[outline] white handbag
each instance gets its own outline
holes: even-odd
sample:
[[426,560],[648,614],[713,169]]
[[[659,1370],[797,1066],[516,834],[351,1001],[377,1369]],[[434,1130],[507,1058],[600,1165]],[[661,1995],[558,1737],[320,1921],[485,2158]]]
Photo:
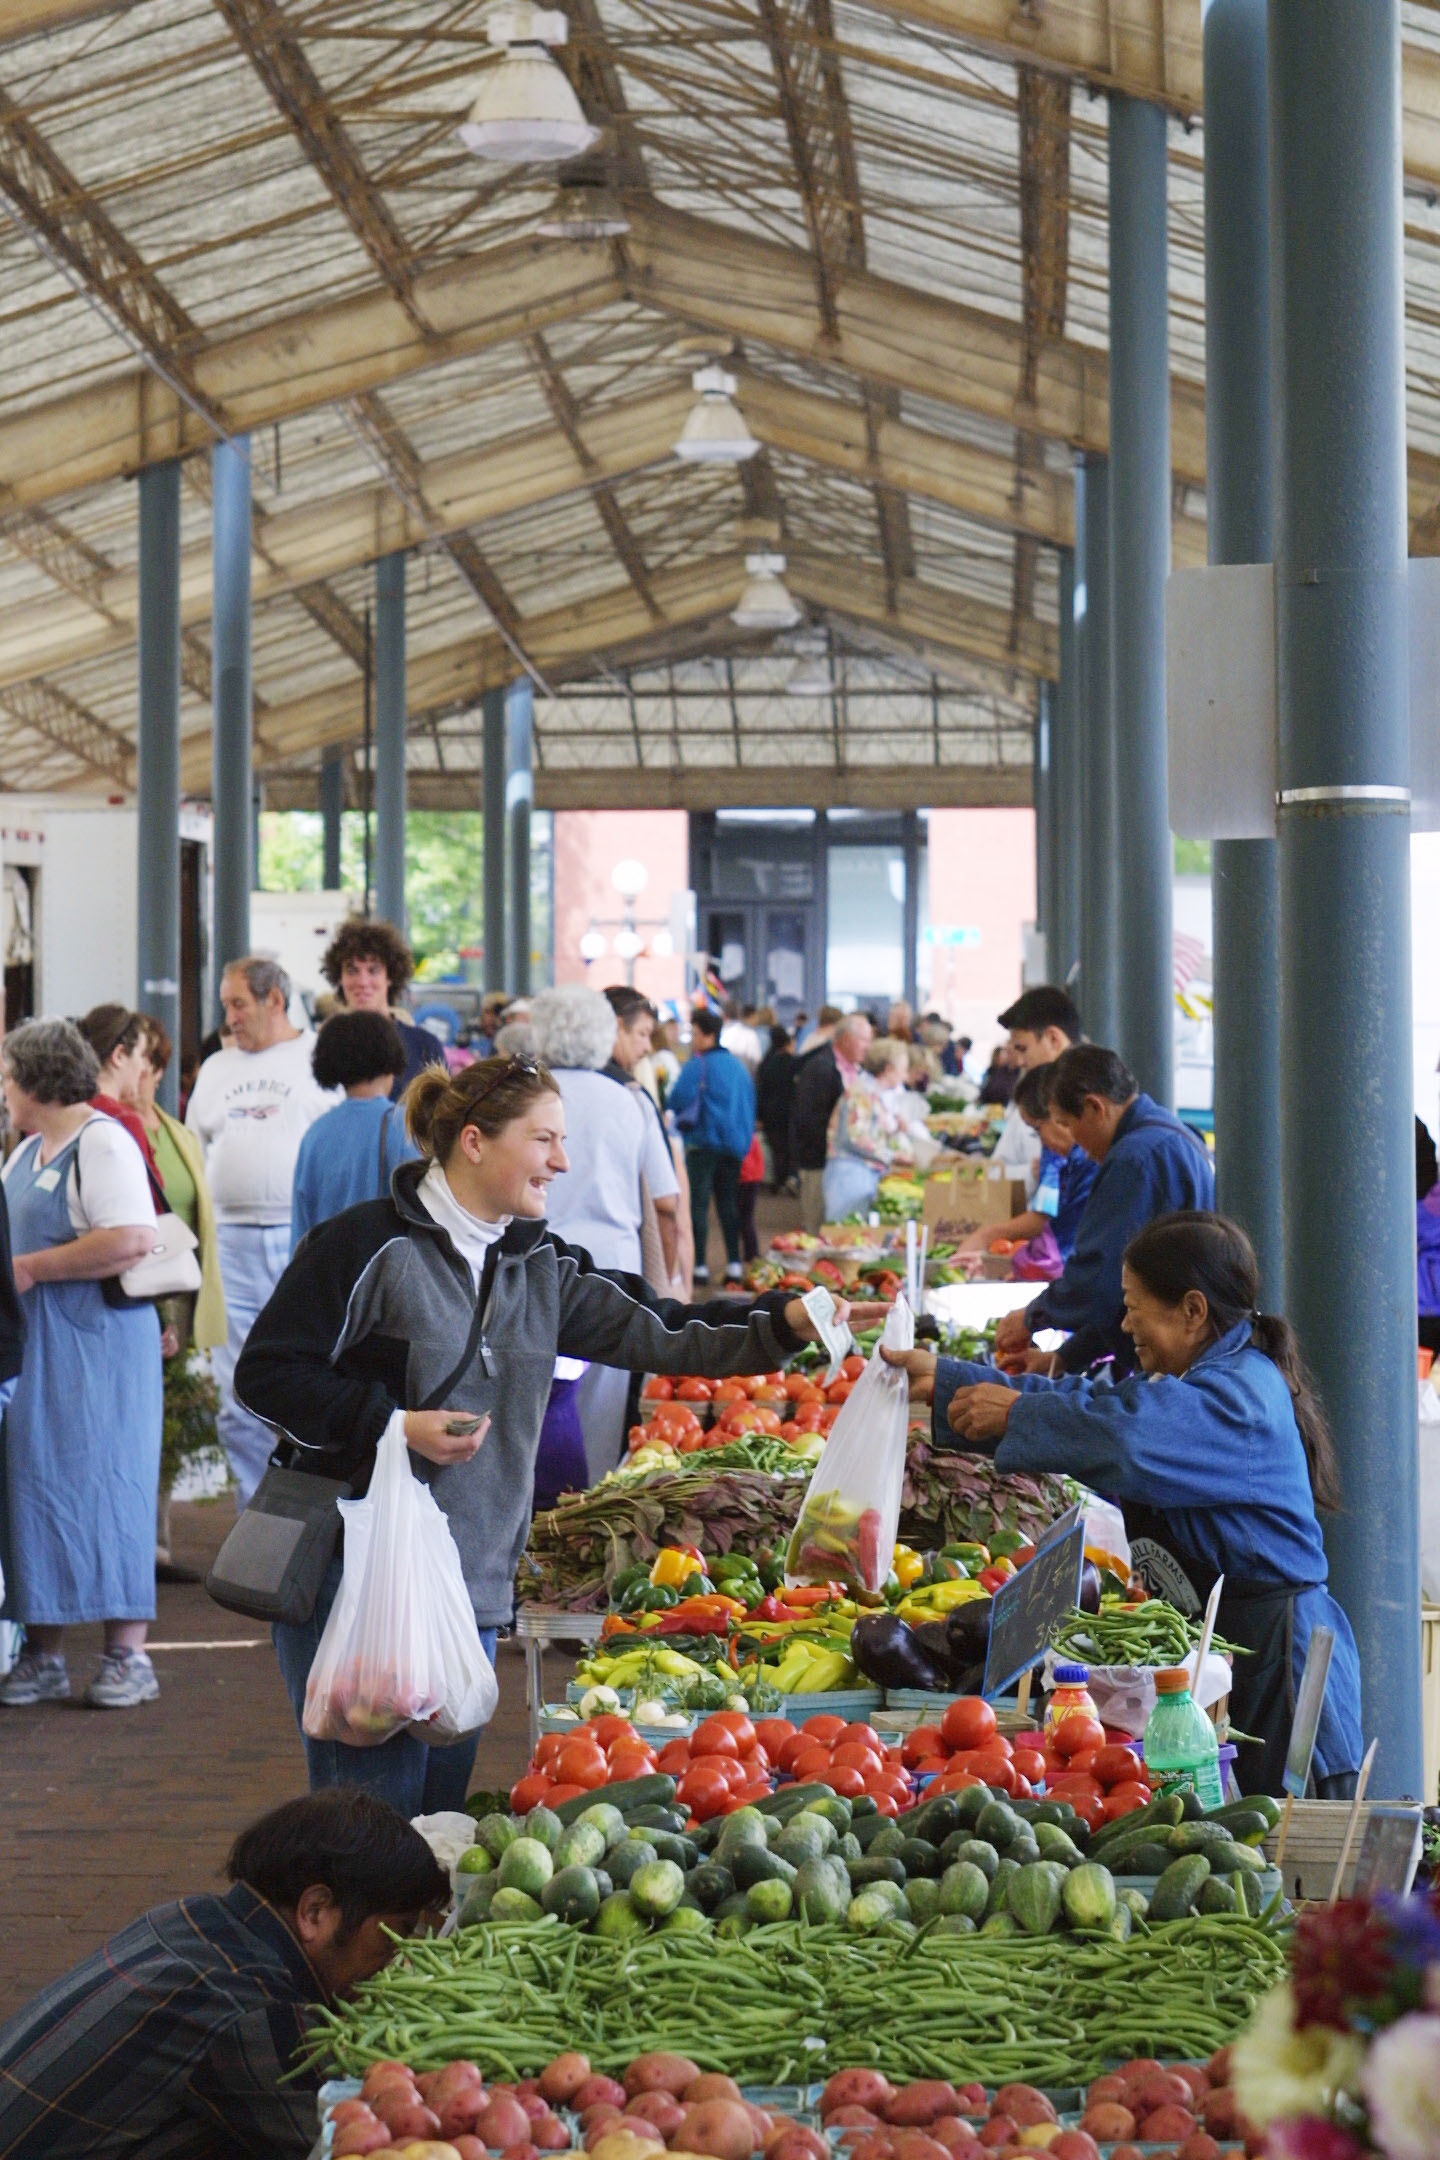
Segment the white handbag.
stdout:
[[198,1240],[195,1234],[176,1213],[166,1212],[157,1217],[154,1242],[146,1255],[121,1273],[119,1283],[127,1297],[137,1300],[149,1300],[184,1293],[199,1292],[202,1280],[201,1269],[197,1258]]

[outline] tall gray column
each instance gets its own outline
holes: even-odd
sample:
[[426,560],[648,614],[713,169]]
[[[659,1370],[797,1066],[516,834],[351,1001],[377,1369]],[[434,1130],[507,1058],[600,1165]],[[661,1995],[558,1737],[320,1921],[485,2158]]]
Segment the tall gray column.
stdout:
[[1053,809],[1051,789],[1052,733],[1052,685],[1044,678],[1039,682],[1032,748],[1032,804],[1035,827],[1035,917],[1037,930],[1045,936],[1047,949],[1047,981],[1050,977],[1049,959],[1054,940],[1053,905]]
[[322,884],[326,890],[339,890],[342,882],[342,825],[344,802],[344,752],[332,745],[323,752],[319,778],[319,804],[322,822]]
[[485,691],[482,698],[483,899],[484,903],[484,986],[487,992],[507,989],[506,894],[505,853],[506,829],[506,697],[502,687]]
[[1166,202],[1167,188],[1166,114],[1162,108],[1119,95],[1109,101],[1110,424],[1113,681],[1116,768],[1124,808],[1119,829],[1118,1047],[1144,1088],[1163,1104],[1172,1102],[1174,1015],[1172,928],[1173,847],[1168,822],[1164,612],[1171,520]]
[[[1204,15],[1207,525],[1210,563],[1268,563],[1272,558],[1272,455],[1270,369],[1266,0],[1210,0]],[[1243,1224],[1257,1248],[1266,1310],[1283,1311],[1278,975],[1278,872],[1274,840],[1215,841],[1212,881],[1214,965],[1214,1105],[1218,1206]]]
[[[1416,1404],[1415,1198],[1412,1123],[1405,439],[1399,0],[1272,0],[1269,9],[1273,365],[1275,370],[1275,555],[1281,940],[1281,1097],[1288,1304],[1335,1432],[1344,1482],[1344,1510],[1327,1525],[1332,1585],[1356,1629],[1364,1686],[1364,1732],[1381,1742],[1372,1793],[1420,1795],[1422,1779]],[[1316,1056],[1333,1047],[1355,1078],[1341,1116],[1317,1114]]]
[[376,562],[374,795],[375,813],[375,914],[405,931],[406,767],[406,554],[398,550]]
[[529,996],[531,983],[530,856],[530,828],[533,799],[533,692],[529,678],[520,676],[507,687],[505,708],[507,741],[506,790],[507,858],[509,863],[510,935],[510,987],[516,996]]
[[1049,974],[1054,983],[1065,985],[1079,961],[1082,771],[1080,752],[1075,609],[1075,557],[1073,549],[1063,549],[1059,558],[1059,675],[1051,705],[1051,793],[1052,797],[1054,950],[1050,955]]
[[1118,896],[1115,740],[1111,670],[1110,550],[1110,480],[1108,459],[1087,453],[1077,460],[1075,476],[1077,692],[1079,696],[1082,823],[1079,1007],[1087,1034],[1097,1043],[1117,1045]]
[[914,1012],[918,1005],[918,958],[920,878],[920,837],[918,812],[911,810],[902,813],[904,888],[902,922],[902,996]]
[[174,1114],[178,1107],[180,1021],[180,636],[180,461],[171,460],[144,468],[139,477],[137,800],[138,908],[137,935],[137,1006],[161,1022],[177,1048],[157,1091],[162,1107]]
[[212,982],[218,1012],[220,978],[229,962],[250,950],[250,896],[253,884],[251,601],[251,472],[249,436],[236,436],[212,448],[212,775],[214,903]]

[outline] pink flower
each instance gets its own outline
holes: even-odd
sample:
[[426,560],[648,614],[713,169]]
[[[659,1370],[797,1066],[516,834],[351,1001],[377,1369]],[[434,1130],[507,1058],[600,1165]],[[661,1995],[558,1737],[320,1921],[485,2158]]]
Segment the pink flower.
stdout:
[[1268,2131],[1266,2145],[1267,2160],[1364,2160],[1364,2150],[1349,2134],[1332,2123],[1316,2116],[1304,2116],[1273,2123]]
[[1417,2012],[1403,2017],[1376,2038],[1362,2071],[1362,2086],[1369,2105],[1372,2135],[1389,2160],[1440,2160],[1440,2017]]

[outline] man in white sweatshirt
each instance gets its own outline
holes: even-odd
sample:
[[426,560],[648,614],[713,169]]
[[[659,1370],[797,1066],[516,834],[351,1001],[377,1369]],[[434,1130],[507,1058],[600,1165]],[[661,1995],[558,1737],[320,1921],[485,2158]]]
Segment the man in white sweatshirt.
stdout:
[[287,1017],[291,988],[287,973],[272,959],[247,955],[228,964],[221,983],[221,1002],[233,1047],[218,1051],[199,1068],[185,1120],[201,1141],[217,1225],[217,1240],[228,1315],[228,1339],[211,1354],[221,1397],[219,1432],[244,1507],[260,1480],[274,1443],[270,1430],[237,1404],[233,1390],[234,1368],[256,1316],[268,1300],[289,1259],[292,1184],[303,1133],[339,1098],[317,1086],[312,1072],[313,1031],[296,1029]]

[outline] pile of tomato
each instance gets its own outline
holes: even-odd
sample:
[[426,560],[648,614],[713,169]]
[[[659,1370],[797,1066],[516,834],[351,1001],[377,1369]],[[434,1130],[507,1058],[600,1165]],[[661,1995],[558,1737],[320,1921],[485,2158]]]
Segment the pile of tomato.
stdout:
[[778,1748],[771,1739],[777,1768],[797,1785],[824,1784],[841,1797],[853,1800],[865,1793],[873,1799],[879,1812],[892,1817],[915,1803],[915,1786],[906,1771],[900,1746],[888,1747],[870,1724],[846,1720],[833,1713],[814,1715],[797,1728],[783,1717],[760,1720],[757,1730],[780,1736]]
[[917,1780],[932,1779],[928,1792],[953,1792],[978,1782],[1006,1792],[1010,1797],[1030,1798],[1043,1781],[1046,1797],[1067,1801],[1091,1828],[1135,1810],[1150,1800],[1152,1788],[1143,1763],[1133,1750],[1110,1737],[1095,1719],[1078,1714],[1067,1717],[1043,1743],[1039,1734],[1018,1734],[1013,1743],[998,1731],[995,1711],[980,1697],[962,1697],[948,1705],[938,1726],[918,1726],[907,1736],[902,1749],[903,1762]]
[[545,1735],[539,1741],[527,1771],[511,1789],[510,1804],[513,1812],[521,1816],[540,1804],[554,1808],[586,1791],[650,1775],[657,1767],[656,1752],[624,1715],[601,1715],[568,1732]]
[[[712,1381],[699,1376],[652,1376],[641,1391],[648,1412],[645,1424],[630,1429],[631,1450],[661,1438],[679,1452],[691,1452],[751,1433],[765,1433],[791,1441],[811,1432],[828,1433],[839,1408],[864,1370],[864,1360],[853,1354],[845,1359],[835,1379],[825,1388],[813,1374],[799,1372],[756,1375]],[[707,1433],[702,1413],[708,1404],[713,1419]]]

